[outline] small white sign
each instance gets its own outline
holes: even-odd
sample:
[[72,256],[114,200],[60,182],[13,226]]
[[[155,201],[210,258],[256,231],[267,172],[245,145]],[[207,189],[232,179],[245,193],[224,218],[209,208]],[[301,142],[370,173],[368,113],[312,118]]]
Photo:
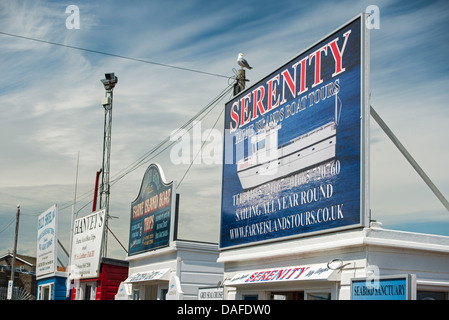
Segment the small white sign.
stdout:
[[95,278],[99,276],[99,270],[100,256],[103,240],[103,236],[105,225],[105,209],[102,209],[93,213],[78,219],[77,218],[74,222],[70,271],[69,276],[69,280],[91,278]]
[[8,283],[7,298],[7,300],[11,300],[12,298],[13,281],[11,280],[9,280]]
[[224,292],[223,287],[208,287],[204,288],[199,288],[198,291],[198,300],[223,300],[223,298]]
[[52,274],[56,271],[57,251],[57,231],[58,209],[57,205],[55,204],[44,212],[38,217],[37,246],[37,254],[36,277],[38,278],[43,275]]

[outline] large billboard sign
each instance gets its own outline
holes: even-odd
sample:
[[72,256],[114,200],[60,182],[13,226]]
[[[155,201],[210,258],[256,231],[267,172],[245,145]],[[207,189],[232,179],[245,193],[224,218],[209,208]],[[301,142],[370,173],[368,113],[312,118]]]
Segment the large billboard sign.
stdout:
[[105,225],[105,209],[101,209],[83,217],[74,220],[73,229],[70,271],[69,276],[69,280],[78,279],[95,278],[99,276],[101,251]]
[[138,197],[131,203],[129,247],[128,254],[129,256],[168,246],[173,237],[174,219],[174,214],[176,194],[174,192],[174,182],[167,183],[162,170],[158,164],[151,164],[147,169],[144,175]]
[[37,246],[37,250],[36,277],[38,278],[42,276],[52,274],[56,271],[57,259],[57,234],[58,208],[56,204],[55,204],[44,212],[38,217]]
[[364,225],[365,221],[367,197],[366,179],[368,155],[367,150],[369,115],[369,107],[367,103],[368,71],[368,40],[363,15],[360,15],[312,46],[283,66],[232,99],[225,105],[225,126],[220,247],[225,248],[356,227]]

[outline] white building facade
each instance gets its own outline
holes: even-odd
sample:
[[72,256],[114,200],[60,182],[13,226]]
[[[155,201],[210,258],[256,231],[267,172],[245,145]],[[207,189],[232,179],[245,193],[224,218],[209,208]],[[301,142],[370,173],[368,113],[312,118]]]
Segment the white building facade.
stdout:
[[[372,223],[370,227],[323,235],[300,238],[286,241],[280,241],[221,251],[218,261],[224,263],[224,282],[225,286],[224,297],[228,300],[262,299],[267,300],[348,300],[353,299],[351,283],[356,279],[366,279],[366,283],[375,285],[377,280],[392,276],[409,275],[411,280],[408,285],[410,292],[408,299],[448,299],[449,289],[449,237],[388,230],[383,229],[379,223]],[[390,299],[384,296],[379,299]]]
[[170,246],[141,254],[128,257],[129,265],[129,276],[122,285],[115,299],[138,300],[197,300],[199,288],[205,287],[216,286],[223,278],[223,263],[217,262],[219,252],[217,244],[181,240],[171,241]]

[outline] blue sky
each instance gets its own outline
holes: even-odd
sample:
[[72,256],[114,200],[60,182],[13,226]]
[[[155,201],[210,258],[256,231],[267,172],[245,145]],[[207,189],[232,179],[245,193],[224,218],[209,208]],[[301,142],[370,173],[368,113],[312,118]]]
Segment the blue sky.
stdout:
[[[449,51],[449,4],[445,1],[159,1],[72,1],[7,1],[0,3],[0,32],[48,41],[231,77],[237,68],[236,55],[242,51],[254,69],[246,72],[250,84],[256,82],[370,6],[377,5],[380,11],[380,29],[371,30],[371,103],[445,196],[449,197],[448,147],[449,83],[447,58]],[[217,96],[230,82],[226,78],[170,68],[42,43],[0,34],[0,110],[0,255],[13,248],[15,205],[21,204],[21,213],[18,252],[35,255],[37,216],[55,203],[60,207],[59,229],[62,243],[68,247],[69,220],[74,197],[77,156],[80,154],[76,209],[81,216],[90,212],[95,173],[101,167],[104,112],[100,102],[105,90],[100,81],[106,72],[115,72],[119,79],[114,95],[112,138],[111,175],[115,176],[181,126]],[[371,120],[371,218],[383,222],[384,228],[449,235],[449,214],[375,123]],[[193,165],[178,190],[181,195],[180,237],[195,240],[218,241],[221,185],[221,165]],[[111,215],[118,217],[110,222],[110,228],[127,247],[130,204],[138,193],[147,162],[111,186]],[[189,166],[170,163],[169,149],[152,160],[161,164],[168,180],[180,180]],[[67,29],[65,8],[73,3],[80,9],[80,29]],[[219,108],[203,119],[202,130],[211,129],[219,114]],[[122,258],[127,255],[110,236],[110,256]],[[223,121],[219,119],[217,129],[222,130]]]

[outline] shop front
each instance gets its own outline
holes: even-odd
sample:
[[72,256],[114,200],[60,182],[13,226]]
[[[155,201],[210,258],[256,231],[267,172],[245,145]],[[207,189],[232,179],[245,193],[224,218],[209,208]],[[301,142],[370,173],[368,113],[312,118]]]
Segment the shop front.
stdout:
[[217,262],[219,253],[218,244],[198,241],[181,240],[177,238],[179,197],[176,193],[176,183],[166,181],[162,168],[157,164],[150,164],[143,177],[138,195],[135,200],[131,202],[129,244],[127,261],[129,262],[129,275],[121,284],[115,299],[134,300],[180,300],[197,299],[199,288],[210,286],[217,286],[217,283],[223,280],[223,263]]
[[[309,264],[311,265],[278,267],[271,267],[239,273],[235,274],[226,284],[227,287],[236,287],[235,298],[245,300],[256,300],[260,299],[267,300],[331,300],[331,298],[336,296],[336,284],[340,279],[340,274],[337,270],[329,269],[327,264]],[[230,298],[232,294],[228,296]]]
[[37,296],[37,300],[69,300],[70,296],[67,290],[67,281],[68,275],[66,272],[56,271],[50,275],[40,278],[37,283],[38,289]]
[[[414,299],[448,299],[449,289],[449,237],[425,234],[386,230],[377,223],[368,228],[287,241],[283,241],[221,252],[218,261],[225,263],[224,281],[225,287],[225,300],[246,300],[253,299],[276,300],[367,300],[379,298],[383,300]],[[395,278],[408,280],[396,288],[391,281]]]
[[73,280],[73,286],[71,300],[114,300],[114,298],[117,293],[120,283],[126,279],[128,274],[128,262],[121,260],[103,257],[100,263],[99,277],[86,278]]
[[182,240],[172,241],[171,246],[136,256],[128,257],[129,265],[129,276],[121,285],[119,293],[114,299],[129,300],[192,300],[197,299],[199,287],[216,286],[223,278],[223,264],[216,261],[219,253],[217,244]]
[[168,283],[170,279],[170,275],[171,273],[170,268],[164,268],[166,269],[154,270],[147,272],[142,272],[134,273],[126,279],[125,284],[128,288],[127,289],[133,300],[165,300],[168,290]]
[[58,206],[55,204],[38,216],[37,227],[37,246],[36,251],[37,255],[36,268],[37,292],[37,300],[68,300],[70,296],[67,288],[68,280],[68,274],[66,268],[58,265],[59,258],[58,255],[58,247],[62,246],[58,239]]

